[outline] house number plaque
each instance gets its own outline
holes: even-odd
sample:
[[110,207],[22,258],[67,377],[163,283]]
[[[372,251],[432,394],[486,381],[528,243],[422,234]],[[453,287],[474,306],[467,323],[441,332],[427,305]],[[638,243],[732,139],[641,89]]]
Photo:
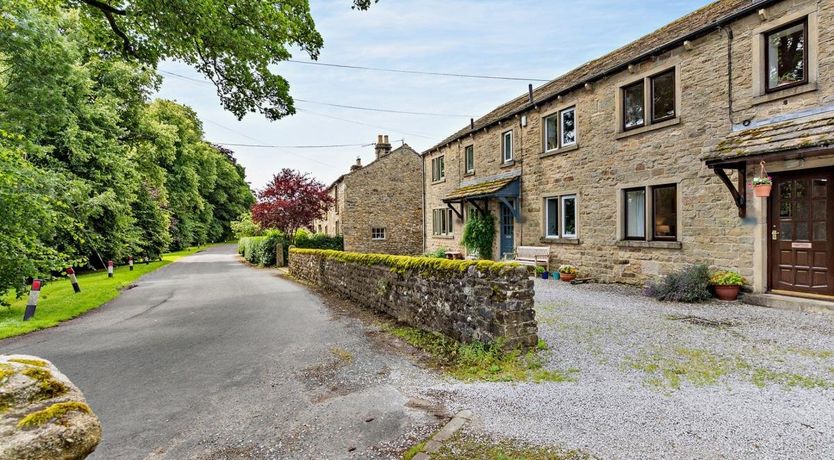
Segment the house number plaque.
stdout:
[[795,242],[793,243],[792,244],[792,248],[795,249],[811,249],[812,247],[812,243],[808,242],[808,243]]

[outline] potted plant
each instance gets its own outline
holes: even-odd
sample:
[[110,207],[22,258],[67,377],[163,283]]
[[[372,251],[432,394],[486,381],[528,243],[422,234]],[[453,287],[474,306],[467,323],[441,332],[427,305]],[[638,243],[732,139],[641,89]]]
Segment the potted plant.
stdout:
[[560,279],[563,281],[569,282],[575,279],[578,272],[577,268],[571,265],[567,264],[563,264],[557,269],[560,275]]
[[541,276],[541,278],[545,280],[549,278],[549,274],[545,268],[540,266],[536,266],[535,270],[537,275]]
[[761,160],[760,167],[760,175],[753,178],[752,183],[755,197],[769,197],[772,189],[772,177],[768,176],[765,166],[765,162]]
[[737,299],[741,287],[745,282],[744,278],[738,273],[734,271],[717,271],[710,276],[710,283],[714,288],[715,294],[719,299],[727,301],[733,301]]

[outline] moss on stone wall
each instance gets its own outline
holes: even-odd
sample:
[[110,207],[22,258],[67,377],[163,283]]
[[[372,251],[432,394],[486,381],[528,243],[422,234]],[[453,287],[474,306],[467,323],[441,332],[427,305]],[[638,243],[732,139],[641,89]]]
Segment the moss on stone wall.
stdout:
[[41,426],[53,419],[57,419],[70,412],[76,411],[91,414],[92,411],[88,405],[84,403],[73,401],[53,404],[45,409],[29,414],[23,418],[18,423],[18,428],[29,428]]
[[520,264],[513,262],[498,262],[487,260],[453,260],[424,257],[401,256],[384,254],[369,254],[345,252],[340,251],[291,248],[290,253],[313,255],[348,263],[354,263],[372,266],[376,265],[389,267],[395,272],[416,271],[433,273],[431,272],[456,271],[463,272],[473,266],[482,271],[488,271],[499,272],[503,269],[520,267]]

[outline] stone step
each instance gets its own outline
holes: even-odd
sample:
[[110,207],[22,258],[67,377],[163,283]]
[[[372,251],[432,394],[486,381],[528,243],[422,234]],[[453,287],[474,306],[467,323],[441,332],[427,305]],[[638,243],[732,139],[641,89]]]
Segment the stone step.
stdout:
[[822,300],[771,294],[763,294],[745,293],[741,299],[744,303],[772,308],[796,311],[834,314],[834,302]]

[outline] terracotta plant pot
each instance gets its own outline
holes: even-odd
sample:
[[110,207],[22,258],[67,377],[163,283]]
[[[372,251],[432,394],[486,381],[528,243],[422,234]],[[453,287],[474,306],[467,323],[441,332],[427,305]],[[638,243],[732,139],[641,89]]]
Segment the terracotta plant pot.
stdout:
[[576,275],[574,274],[560,273],[560,278],[562,281],[569,282],[575,279],[576,277]]
[[771,192],[772,185],[757,185],[753,187],[754,191],[754,195],[757,197],[765,197],[765,198],[770,196]]
[[730,301],[734,301],[737,299],[740,289],[740,285],[715,285],[714,288],[716,296],[721,300]]

